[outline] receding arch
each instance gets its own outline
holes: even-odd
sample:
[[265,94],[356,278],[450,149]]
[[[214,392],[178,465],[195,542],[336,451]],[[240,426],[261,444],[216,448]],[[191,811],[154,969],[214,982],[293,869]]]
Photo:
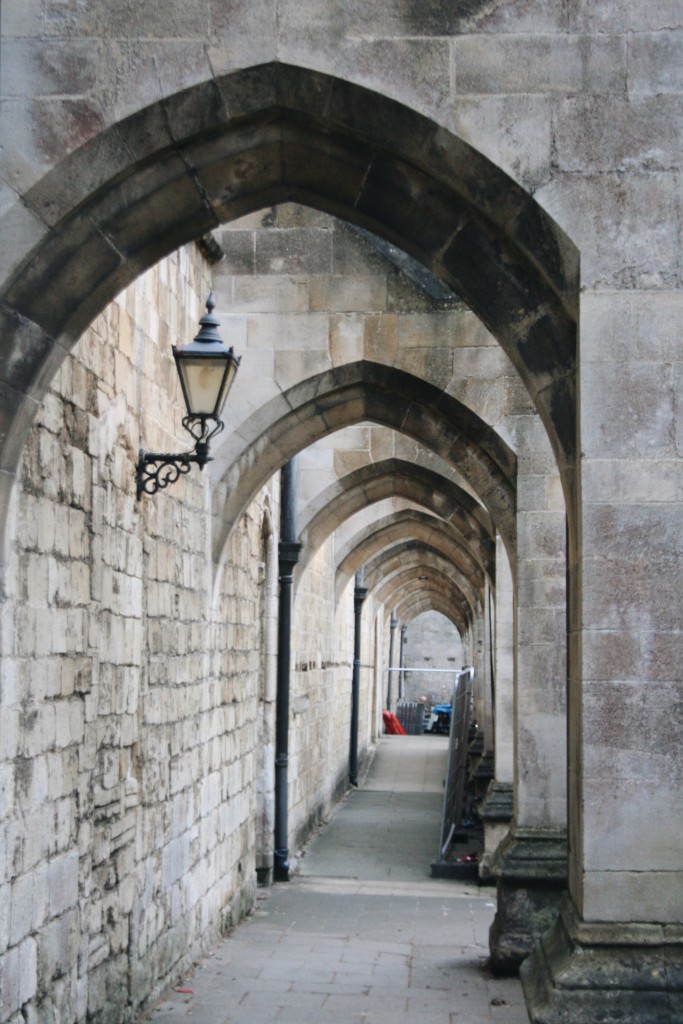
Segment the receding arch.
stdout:
[[459,598],[463,598],[472,616],[481,602],[483,595],[472,586],[471,582],[450,558],[437,548],[418,540],[409,539],[386,548],[369,561],[365,567],[365,582],[369,590],[376,593],[377,599],[383,601],[382,588],[385,583],[389,583],[396,574],[412,570],[414,579],[418,580],[431,569],[437,569],[450,579],[453,585],[457,590]]
[[423,575],[427,578],[420,580],[416,580],[413,568],[398,574],[391,581],[387,581],[376,590],[374,597],[385,602],[386,607],[392,607],[400,620],[404,619],[401,610],[404,603],[419,594],[428,594],[431,600],[438,597],[442,603],[450,608],[448,616],[462,636],[466,634],[472,621],[466,601],[455,587],[449,574],[430,567]]
[[299,568],[300,573],[304,571],[308,560],[341,521],[368,505],[393,496],[406,498],[430,510],[444,522],[453,526],[456,533],[467,544],[470,555],[488,576],[495,578],[495,544],[493,527],[485,510],[460,487],[434,471],[404,461],[392,458],[363,467],[348,474],[334,485],[323,492],[309,509],[310,520],[302,525],[301,537],[305,544]]
[[[218,492],[221,526],[215,540],[214,556],[217,562],[231,530],[251,498],[267,479],[293,455],[322,436],[364,420],[389,426],[419,441],[456,467],[487,508],[507,546],[513,563],[515,549],[516,457],[507,444],[473,412],[437,388],[415,376],[385,365],[364,360],[327,371],[294,386],[253,415],[228,446],[238,453],[224,476],[226,492]],[[466,509],[478,505],[464,490],[460,489]]]
[[376,553],[410,539],[421,541],[448,556],[476,590],[483,588],[484,573],[474,560],[454,529],[448,526],[435,516],[411,508],[386,516],[367,526],[351,539],[337,556],[336,585],[337,599],[353,575]]
[[417,617],[427,611],[436,611],[445,616],[456,629],[464,643],[467,632],[467,628],[455,621],[452,605],[438,593],[427,586],[416,593],[409,593],[398,600],[394,610],[400,621],[408,625]]
[[356,84],[276,61],[197,84],[132,115],[105,130],[68,157],[18,199],[45,229],[31,251],[20,251],[0,294],[2,420],[0,462],[5,512],[21,449],[39,402],[64,355],[105,305],[141,272],[174,249],[220,224],[265,206],[293,199],[366,227],[416,257],[463,297],[501,344],[523,380],[546,426],[562,475],[571,516],[576,442],[576,328],[579,274],[577,250],[539,204],[501,170],[440,125],[402,105]]

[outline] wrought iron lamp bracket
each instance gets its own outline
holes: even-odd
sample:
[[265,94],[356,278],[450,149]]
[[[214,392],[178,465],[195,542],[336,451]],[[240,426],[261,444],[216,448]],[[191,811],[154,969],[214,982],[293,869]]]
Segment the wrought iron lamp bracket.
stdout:
[[183,426],[195,440],[195,449],[189,452],[177,453],[167,453],[147,452],[140,448],[136,472],[136,497],[138,501],[143,494],[152,495],[174,483],[183,475],[188,474],[193,464],[197,464],[202,469],[212,458],[209,454],[209,441],[225,427],[221,420],[206,416],[191,417],[187,415],[183,420]]

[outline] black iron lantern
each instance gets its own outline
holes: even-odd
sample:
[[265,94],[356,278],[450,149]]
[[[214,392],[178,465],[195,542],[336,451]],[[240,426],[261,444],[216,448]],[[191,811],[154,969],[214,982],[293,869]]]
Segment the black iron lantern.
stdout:
[[200,330],[191,343],[181,348],[172,347],[187,411],[182,423],[195,440],[194,450],[186,453],[171,454],[140,451],[136,474],[137,498],[144,494],[153,494],[174,482],[182,475],[188,473],[193,463],[201,468],[209,461],[209,441],[224,428],[221,414],[240,362],[240,357],[235,356],[232,347],[226,348],[218,331],[219,322],[213,312],[216,303],[211,293],[206,302],[207,313],[200,319]]
[[173,345],[173,352],[180,380],[189,418],[210,418],[219,421],[226,398],[235,376],[240,359],[234,356],[233,349],[226,348],[218,331],[219,322],[213,312],[216,303],[211,293],[206,302],[207,313],[200,319],[200,330],[192,342],[179,350]]

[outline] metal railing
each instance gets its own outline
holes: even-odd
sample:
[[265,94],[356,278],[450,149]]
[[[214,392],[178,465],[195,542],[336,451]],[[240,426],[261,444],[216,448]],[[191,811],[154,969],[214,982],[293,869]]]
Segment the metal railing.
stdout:
[[448,762],[443,808],[440,853],[439,860],[444,857],[454,833],[462,818],[467,768],[467,751],[468,735],[471,716],[474,668],[468,667],[459,672],[453,690]]

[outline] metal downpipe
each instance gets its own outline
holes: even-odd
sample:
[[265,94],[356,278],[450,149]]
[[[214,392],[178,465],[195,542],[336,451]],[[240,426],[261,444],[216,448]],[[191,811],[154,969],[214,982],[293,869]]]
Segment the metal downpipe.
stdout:
[[349,774],[350,782],[353,786],[358,786],[358,742],[361,650],[361,627],[362,607],[368,591],[364,585],[364,570],[360,569],[355,575],[354,600],[354,652],[352,686],[350,741]]
[[278,547],[279,573],[277,671],[275,770],[274,881],[288,881],[290,877],[288,838],[288,774],[290,673],[291,647],[292,591],[293,572],[299,558],[301,544],[296,541],[296,462],[293,458],[281,470],[281,507],[280,540]]
[[394,609],[390,616],[390,638],[388,668],[388,675],[387,694],[386,709],[391,712],[392,708],[393,695],[392,691],[393,687],[393,675],[395,655],[395,639],[398,622]]

